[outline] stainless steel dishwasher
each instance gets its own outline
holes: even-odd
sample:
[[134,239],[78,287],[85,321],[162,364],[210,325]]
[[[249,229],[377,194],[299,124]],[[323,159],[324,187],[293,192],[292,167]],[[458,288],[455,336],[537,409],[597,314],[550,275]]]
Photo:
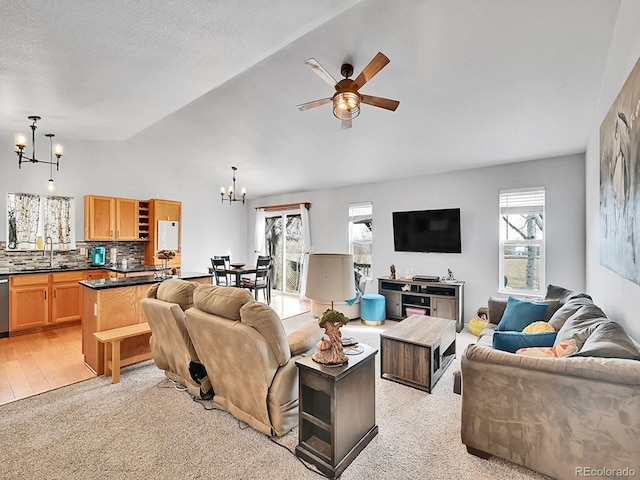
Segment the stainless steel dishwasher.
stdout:
[[9,275],[0,275],[0,338],[9,336]]

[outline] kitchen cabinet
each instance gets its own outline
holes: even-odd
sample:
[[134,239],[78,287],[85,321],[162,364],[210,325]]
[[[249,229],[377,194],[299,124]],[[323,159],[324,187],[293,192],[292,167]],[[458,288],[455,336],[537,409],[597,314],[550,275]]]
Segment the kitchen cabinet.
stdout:
[[181,264],[181,215],[182,205],[179,201],[156,199],[149,200],[149,237],[150,241],[145,245],[145,265],[162,266],[162,260],[157,258],[158,251],[161,250],[159,243],[158,226],[158,221],[168,221],[177,222],[178,232],[178,247],[175,251],[177,255],[172,259],[168,261],[168,267],[174,267],[179,268]]
[[[83,283],[83,308],[82,335],[84,360],[86,365],[99,375],[104,374],[104,345],[97,340],[93,333],[120,327],[142,323],[148,321],[141,309],[141,300],[146,297],[149,286],[161,282],[151,276],[146,278],[142,277],[131,279],[113,279],[105,283],[99,282],[95,284]],[[150,352],[149,339],[149,334],[122,340],[120,347],[120,354],[122,358],[128,358]],[[211,283],[211,274],[188,273],[178,278],[207,285]]]
[[115,198],[115,239],[123,241],[138,240],[138,214],[138,201],[131,199]]
[[33,329],[46,326],[48,324],[49,312],[49,274],[32,274],[28,275],[14,276],[10,277],[10,332]]
[[83,288],[78,282],[87,279],[90,275],[94,278],[108,278],[108,273],[105,269],[97,272],[105,272],[107,276],[97,277],[96,271],[88,271],[81,270],[62,272],[15,275],[10,277],[10,333],[25,331],[46,329],[82,320]]
[[115,198],[111,197],[93,196],[84,196],[84,234],[85,240],[113,240],[113,231],[115,219],[114,215],[115,207]]
[[64,323],[74,321],[80,321],[82,317],[82,287],[78,282],[85,279],[86,275],[84,271],[76,271],[72,272],[53,273],[50,280],[51,286],[51,317],[50,319],[52,324]]
[[139,239],[139,231],[138,227],[139,215],[138,200],[132,199],[87,195],[84,199],[84,234],[85,240],[109,240],[130,241]]

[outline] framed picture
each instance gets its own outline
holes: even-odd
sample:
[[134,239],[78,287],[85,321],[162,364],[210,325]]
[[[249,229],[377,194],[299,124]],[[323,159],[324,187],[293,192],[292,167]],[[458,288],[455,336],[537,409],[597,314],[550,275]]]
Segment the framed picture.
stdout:
[[600,129],[600,263],[604,266],[635,283],[640,284],[640,193],[640,126],[638,119],[640,112],[640,59],[634,67],[602,123]]

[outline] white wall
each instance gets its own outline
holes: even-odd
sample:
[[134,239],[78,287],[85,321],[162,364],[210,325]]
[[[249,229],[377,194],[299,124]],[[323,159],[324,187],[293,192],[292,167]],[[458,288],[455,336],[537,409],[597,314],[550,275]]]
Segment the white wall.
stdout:
[[[185,164],[179,155],[162,154],[163,141],[156,139],[154,143],[143,145],[139,142],[65,143],[65,154],[61,160],[60,172],[54,173],[57,194],[76,198],[76,225],[77,239],[83,239],[83,196],[90,194],[141,199],[158,198],[182,201],[182,270],[205,272],[213,255],[230,253],[233,257],[242,259],[246,250],[248,206],[220,204],[219,184],[199,166]],[[0,179],[0,239],[6,240],[6,192],[46,193],[46,183],[49,173],[48,166],[27,164],[19,171],[16,157],[3,167]],[[37,138],[38,145],[44,145],[46,138]]]
[[622,0],[610,50],[597,111],[594,116],[592,130],[589,140],[586,155],[586,204],[587,246],[586,267],[587,289],[592,295],[596,303],[604,309],[608,316],[624,325],[627,331],[636,339],[640,339],[640,287],[599,264],[599,252],[600,221],[599,214],[599,127],[640,55],[640,30],[637,23],[640,18],[640,3],[636,0]]
[[[252,206],[307,201],[311,202],[310,217],[312,242],[315,252],[348,252],[348,203],[373,201],[373,277],[388,275],[390,265],[395,263],[398,274],[403,275],[408,267],[413,268],[413,274],[445,275],[449,267],[459,279],[465,281],[465,320],[469,320],[479,306],[485,305],[489,296],[498,294],[498,194],[501,189],[544,185],[546,189],[547,271],[547,282],[582,291],[585,286],[585,264],[584,155],[562,157],[524,162],[386,182],[268,197],[252,202]],[[392,211],[402,210],[443,208],[461,207],[462,254],[432,254],[393,252]],[[254,216],[249,219],[249,231],[252,236]],[[377,283],[367,291],[377,291]],[[250,244],[247,255],[253,254]]]

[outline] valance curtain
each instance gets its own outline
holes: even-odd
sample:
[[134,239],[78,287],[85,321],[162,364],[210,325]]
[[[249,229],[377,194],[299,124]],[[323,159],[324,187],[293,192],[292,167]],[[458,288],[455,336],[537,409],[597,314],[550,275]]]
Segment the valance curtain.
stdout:
[[16,239],[16,249],[35,249],[38,232],[38,227],[40,219],[40,197],[36,195],[16,193],[15,196],[15,217]]
[[306,204],[302,203],[300,206],[300,211],[302,227],[303,252],[302,269],[302,276],[300,286],[300,291],[299,295],[301,300],[307,300],[306,293],[306,287],[308,263],[309,253],[312,251],[311,236],[309,218],[309,211]]
[[54,245],[60,250],[69,250],[71,247],[71,210],[70,199],[65,197],[43,197],[44,207],[44,238],[51,237]]
[[257,208],[256,211],[256,216],[254,236],[254,251],[260,255],[264,254],[265,227],[265,210],[262,208]]

